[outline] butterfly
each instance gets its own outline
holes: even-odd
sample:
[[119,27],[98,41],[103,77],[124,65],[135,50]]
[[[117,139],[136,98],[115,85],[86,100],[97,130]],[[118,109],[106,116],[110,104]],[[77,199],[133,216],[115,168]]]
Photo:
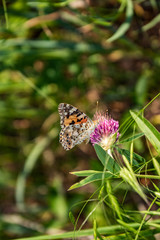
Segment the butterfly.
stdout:
[[85,141],[89,143],[90,137],[90,135],[94,130],[96,126],[97,121],[93,121],[84,113],[75,107],[69,104],[65,103],[60,103],[58,107],[58,109],[60,117],[60,126],[61,124],[60,138],[59,140],[65,150],[69,150],[71,149],[76,145],[81,143]]

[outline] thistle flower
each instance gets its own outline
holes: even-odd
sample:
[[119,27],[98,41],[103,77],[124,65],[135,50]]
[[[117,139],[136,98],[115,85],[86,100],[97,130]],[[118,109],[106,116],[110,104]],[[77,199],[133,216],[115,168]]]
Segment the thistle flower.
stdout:
[[119,122],[114,120],[115,119],[110,119],[106,116],[100,115],[102,114],[97,114],[95,117],[95,118],[98,123],[94,131],[94,132],[91,133],[90,138],[92,145],[97,144],[99,144],[105,151],[109,150],[114,143],[118,140],[119,134],[118,130],[119,126]]

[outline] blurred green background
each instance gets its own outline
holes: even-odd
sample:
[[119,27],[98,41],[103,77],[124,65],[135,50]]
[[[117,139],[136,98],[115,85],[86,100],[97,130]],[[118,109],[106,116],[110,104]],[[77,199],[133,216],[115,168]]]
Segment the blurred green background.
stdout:
[[[0,193],[0,239],[8,239],[61,232],[61,230],[73,230],[73,226],[69,219],[68,214],[71,209],[76,217],[84,203],[96,189],[97,185],[89,185],[78,190],[68,191],[66,190],[79,179],[69,173],[72,171],[90,169],[103,169],[96,156],[92,146],[83,144],[67,152],[63,150],[59,142],[58,136],[60,129],[58,112],[57,108],[59,103],[64,102],[74,105],[91,117],[93,116],[96,110],[98,101],[98,109],[104,111],[108,109],[108,113],[122,124],[129,115],[129,109],[140,109],[159,93],[160,87],[160,4],[158,0],[126,1],[106,0],[102,1],[86,0],[64,1],[44,1],[2,0],[0,4]],[[158,128],[160,124],[160,103],[157,98],[146,110],[146,117]],[[143,142],[139,140],[135,146],[136,151],[146,157],[148,153]],[[80,217],[79,224],[83,221],[94,206],[94,201],[86,207]],[[100,207],[95,213],[99,226],[104,225],[105,221]],[[127,198],[126,207],[133,209],[136,204],[136,199],[132,198],[132,203]],[[87,223],[84,227],[92,227],[92,218]]]

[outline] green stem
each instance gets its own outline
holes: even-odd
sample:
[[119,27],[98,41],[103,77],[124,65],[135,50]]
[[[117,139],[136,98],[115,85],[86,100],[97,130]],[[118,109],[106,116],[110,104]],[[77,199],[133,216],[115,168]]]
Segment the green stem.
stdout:
[[[135,239],[136,240],[137,240],[142,227],[143,227],[143,225],[145,221],[146,217],[148,214],[149,213],[146,213],[143,218],[141,223],[137,231],[137,233]],[[147,211],[149,212],[154,203],[156,202],[157,198],[156,196],[155,198],[150,205]]]
[[146,106],[141,110],[144,111],[154,100],[160,96],[160,93],[158,93]]
[[[74,235],[77,237],[85,237],[91,235],[93,235],[93,229],[87,229],[79,231],[66,232],[61,234],[47,235],[38,236],[22,238],[21,238],[17,240],[45,240],[56,239],[54,240],[61,239],[72,239]],[[110,235],[119,234],[123,234],[124,232],[124,230],[122,226],[120,225],[115,225],[111,226],[99,227],[97,229],[98,233],[103,235],[107,234],[110,238]],[[158,219],[147,222],[146,221],[146,226],[151,226],[151,224],[160,224],[160,220]],[[139,223],[129,223],[130,227],[137,229],[140,225]],[[152,229],[154,231],[154,235],[156,233],[159,233],[159,229],[158,228],[156,229]],[[149,230],[151,231],[151,229],[148,229]],[[16,240],[15,238],[14,240]]]
[[160,176],[151,175],[147,175],[135,174],[136,177],[142,178],[155,179],[160,179]]

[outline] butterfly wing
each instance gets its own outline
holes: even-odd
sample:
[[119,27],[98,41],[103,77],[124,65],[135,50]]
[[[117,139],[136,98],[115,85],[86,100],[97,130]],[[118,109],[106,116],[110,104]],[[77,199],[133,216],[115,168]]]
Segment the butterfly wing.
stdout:
[[72,148],[77,144],[79,144],[83,142],[85,140],[89,140],[91,134],[95,127],[93,121],[85,114],[75,107],[69,104],[64,103],[60,103],[58,109],[60,117],[60,124],[62,129],[60,133],[60,142],[66,151]]

